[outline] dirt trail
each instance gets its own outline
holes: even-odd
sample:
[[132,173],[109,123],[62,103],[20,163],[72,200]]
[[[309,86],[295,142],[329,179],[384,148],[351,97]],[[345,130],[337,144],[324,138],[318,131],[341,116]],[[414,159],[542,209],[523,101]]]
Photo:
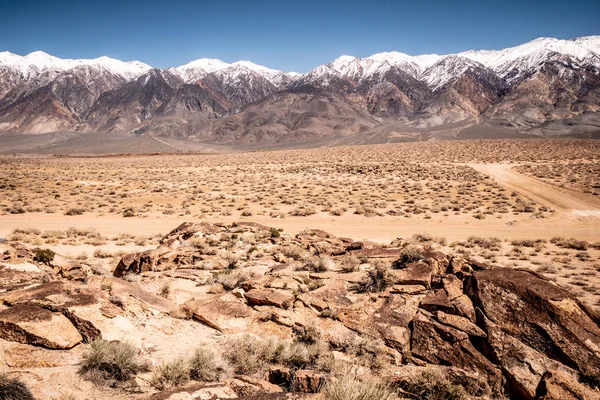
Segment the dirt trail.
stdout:
[[471,167],[494,178],[502,185],[511,190],[515,191],[528,198],[555,210],[557,218],[559,216],[570,218],[583,217],[600,221],[600,199],[594,196],[546,183],[537,179],[520,173],[512,169],[513,165],[505,164],[467,164]]

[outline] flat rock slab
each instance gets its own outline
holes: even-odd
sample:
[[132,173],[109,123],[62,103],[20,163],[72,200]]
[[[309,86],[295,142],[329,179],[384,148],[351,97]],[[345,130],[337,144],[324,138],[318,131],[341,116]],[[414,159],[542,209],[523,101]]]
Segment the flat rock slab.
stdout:
[[218,296],[214,296],[204,300],[198,301],[190,301],[186,303],[186,307],[192,312],[193,318],[221,332],[232,333],[243,332],[248,328],[251,318],[255,314],[254,310],[232,294],[228,294]]
[[465,317],[445,313],[439,310],[436,317],[437,321],[445,325],[453,327],[468,334],[468,335],[478,337],[487,337],[486,333],[479,327]]
[[403,269],[391,271],[395,279],[395,283],[399,285],[421,285],[430,288],[433,271],[433,267],[424,263],[419,262],[415,263],[412,263]]
[[249,305],[256,306],[272,305],[281,308],[289,308],[294,300],[294,295],[287,291],[275,289],[262,288],[264,289],[253,289],[244,294]]
[[73,325],[62,313],[52,312],[46,309],[36,306],[25,304],[19,304],[0,312],[0,338],[11,341],[33,345],[41,346],[52,349],[69,349],[80,343],[83,339],[79,332]]

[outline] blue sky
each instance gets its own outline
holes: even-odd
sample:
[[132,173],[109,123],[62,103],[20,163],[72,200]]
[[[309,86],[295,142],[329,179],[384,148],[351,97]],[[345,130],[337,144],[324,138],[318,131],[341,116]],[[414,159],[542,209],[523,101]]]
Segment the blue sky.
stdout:
[[565,38],[600,34],[600,0],[507,0],[503,1],[491,0],[436,1],[432,0],[306,1],[283,0],[275,1],[203,1],[103,0],[60,1],[0,0],[0,49],[23,55],[36,50],[41,50],[62,58],[92,58],[105,55],[125,60],[139,60],[160,68],[180,65],[201,57],[219,58],[228,62],[244,59],[282,70],[304,72],[344,54],[364,57],[378,52],[396,50],[413,55],[429,53],[445,54],[471,49],[496,49],[516,45],[541,36]]

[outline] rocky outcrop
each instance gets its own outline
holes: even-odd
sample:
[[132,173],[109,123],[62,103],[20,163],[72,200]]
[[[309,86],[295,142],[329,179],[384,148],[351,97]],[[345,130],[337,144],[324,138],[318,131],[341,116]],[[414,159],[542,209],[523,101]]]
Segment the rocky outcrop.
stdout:
[[191,313],[193,318],[219,331],[232,333],[239,332],[243,332],[248,326],[250,322],[250,318],[255,313],[252,309],[232,294],[228,294],[220,296],[215,296],[199,301],[190,301],[184,305]]
[[20,304],[0,312],[0,338],[11,341],[46,347],[52,349],[69,349],[75,346],[81,342],[83,338],[73,324],[61,313],[56,313],[41,307],[25,304]]

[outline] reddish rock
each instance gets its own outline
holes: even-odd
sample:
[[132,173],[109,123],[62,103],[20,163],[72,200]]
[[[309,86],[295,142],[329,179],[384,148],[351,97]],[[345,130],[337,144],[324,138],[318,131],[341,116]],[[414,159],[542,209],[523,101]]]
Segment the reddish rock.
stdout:
[[499,268],[475,272],[466,285],[466,292],[481,311],[483,321],[493,322],[494,334],[488,329],[489,342],[496,352],[498,359],[502,360],[505,356],[504,352],[508,338],[512,337],[546,357],[578,371],[584,379],[596,385],[600,385],[600,328],[588,311],[577,299],[560,287],[532,272],[505,268]]
[[436,311],[440,311],[448,313],[454,313],[455,309],[454,305],[450,302],[444,290],[440,289],[422,299],[420,303],[420,307],[428,311],[432,312]]
[[289,308],[292,304],[294,300],[294,295],[287,291],[282,290],[261,288],[262,289],[253,289],[244,294],[249,305],[254,306],[275,306],[281,308]]
[[390,271],[394,278],[395,284],[404,285],[420,285],[430,289],[433,271],[433,267],[428,264],[420,262],[408,264],[405,268],[398,270],[392,270]]
[[291,391],[295,392],[308,393],[319,393],[325,384],[327,379],[327,375],[325,374],[310,370],[298,370],[294,375],[291,387]]

